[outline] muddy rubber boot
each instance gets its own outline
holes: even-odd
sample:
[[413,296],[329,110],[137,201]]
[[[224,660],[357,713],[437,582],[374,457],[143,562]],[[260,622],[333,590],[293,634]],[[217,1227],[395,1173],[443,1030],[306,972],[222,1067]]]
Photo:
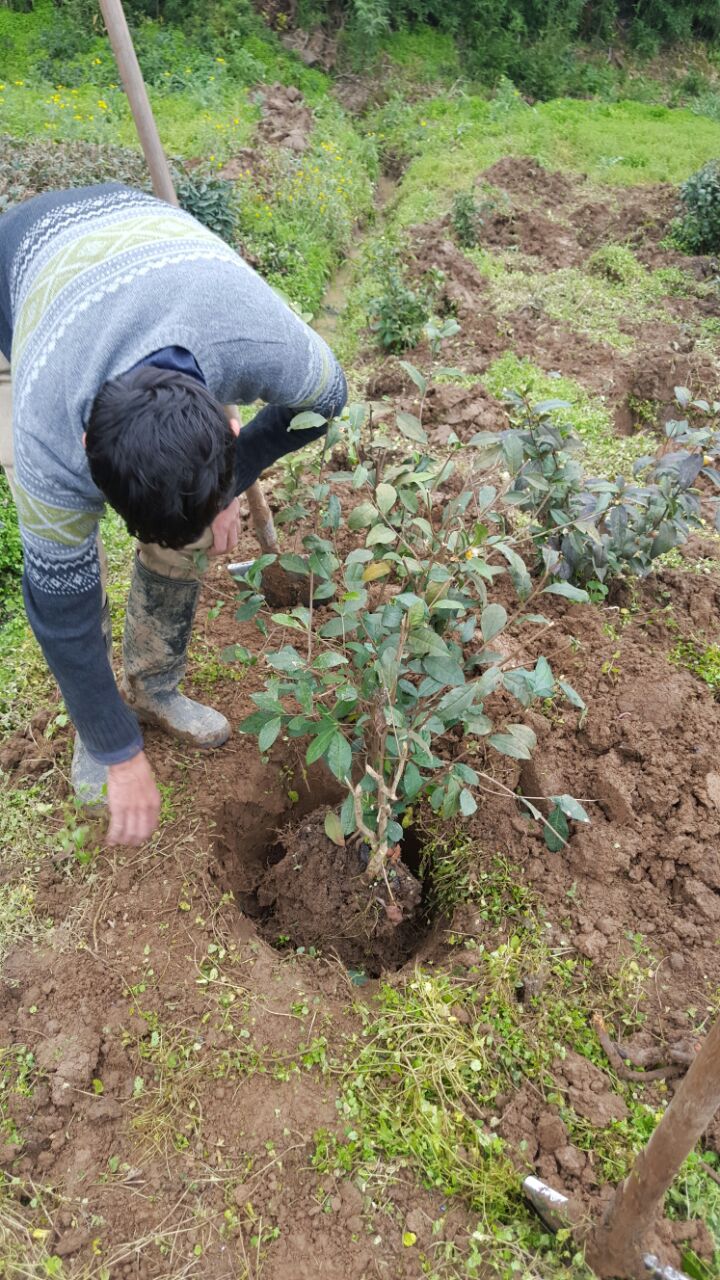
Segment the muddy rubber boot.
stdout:
[[[106,804],[107,767],[93,759],[83,744],[79,735],[76,732],[71,767],[71,785],[77,801],[83,807],[92,808],[101,807]],[[109,660],[112,658],[112,629],[109,602],[106,597],[102,608],[101,621]]]
[[127,702],[142,722],[156,725],[174,737],[200,748],[221,746],[230,736],[230,724],[222,714],[181,694],[177,689],[185,673],[188,646],[200,590],[200,582],[165,577],[147,569],[136,556],[127,606],[123,647],[124,670],[125,674],[123,689]]

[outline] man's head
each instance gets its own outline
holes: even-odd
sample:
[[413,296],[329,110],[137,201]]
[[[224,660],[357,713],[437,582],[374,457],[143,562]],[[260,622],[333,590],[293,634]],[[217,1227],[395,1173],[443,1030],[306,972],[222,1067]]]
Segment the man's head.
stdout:
[[221,406],[198,381],[181,373],[144,366],[105,383],[94,401],[84,440],[92,479],[114,509],[122,516],[130,532],[142,541],[177,549],[195,541],[233,497],[236,423],[231,428]]

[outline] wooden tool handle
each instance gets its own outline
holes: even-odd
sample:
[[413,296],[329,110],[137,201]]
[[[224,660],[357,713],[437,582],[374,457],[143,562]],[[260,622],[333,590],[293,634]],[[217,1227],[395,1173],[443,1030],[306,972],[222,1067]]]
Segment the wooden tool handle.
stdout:
[[[175,206],[179,203],[164,150],[159,135],[121,0],[100,0],[100,6],[136,127],[155,193],[158,197]],[[247,499],[256,534],[263,553],[274,553],[278,552],[278,542],[271,513],[259,483],[255,482],[246,492]],[[227,406],[236,416],[237,410],[232,406]]]

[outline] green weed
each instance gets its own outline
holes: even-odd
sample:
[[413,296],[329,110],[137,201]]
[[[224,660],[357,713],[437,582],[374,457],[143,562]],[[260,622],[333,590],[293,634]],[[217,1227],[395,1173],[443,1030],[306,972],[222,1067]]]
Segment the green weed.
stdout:
[[629,251],[615,244],[599,251],[590,258],[587,271],[576,268],[561,268],[549,273],[534,270],[534,261],[512,250],[494,254],[482,249],[468,251],[468,256],[489,281],[495,309],[503,316],[522,308],[547,315],[572,329],[624,351],[632,350],[635,341],[626,329],[627,324],[655,318],[669,320],[669,314],[662,303],[667,291],[666,279],[646,270]]
[[676,665],[683,667],[705,683],[715,696],[720,698],[720,645],[713,643],[704,645],[694,640],[680,640],[674,647],[670,654],[670,661]]

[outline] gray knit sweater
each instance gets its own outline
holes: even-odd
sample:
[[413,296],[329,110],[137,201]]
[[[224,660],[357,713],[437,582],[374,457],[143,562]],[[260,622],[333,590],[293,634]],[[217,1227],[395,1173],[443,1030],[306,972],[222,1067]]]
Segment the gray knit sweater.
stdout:
[[105,654],[100,625],[100,591],[96,531],[104,500],[91,479],[81,439],[93,401],[101,385],[162,348],[179,347],[193,354],[210,392],[222,403],[267,402],[268,406],[242,431],[238,442],[237,491],[248,487],[266,464],[309,440],[306,432],[287,432],[288,421],[299,408],[312,408],[330,418],[345,403],[345,378],[329,348],[231,248],[187,214],[130,188],[108,184],[36,197],[0,217],[0,348],[11,357],[18,515],[24,551],[24,592],[28,615],[84,743],[97,760],[109,764],[130,758],[142,745],[137,722],[120,697]]

